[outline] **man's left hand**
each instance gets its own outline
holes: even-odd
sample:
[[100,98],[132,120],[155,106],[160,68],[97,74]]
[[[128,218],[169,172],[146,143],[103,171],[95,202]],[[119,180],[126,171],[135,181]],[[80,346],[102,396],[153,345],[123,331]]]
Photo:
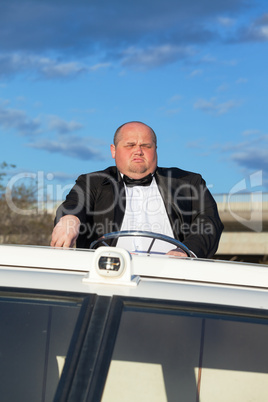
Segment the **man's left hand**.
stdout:
[[167,253],[167,255],[180,256],[184,257],[188,257],[188,256],[182,249],[178,248],[171,250]]

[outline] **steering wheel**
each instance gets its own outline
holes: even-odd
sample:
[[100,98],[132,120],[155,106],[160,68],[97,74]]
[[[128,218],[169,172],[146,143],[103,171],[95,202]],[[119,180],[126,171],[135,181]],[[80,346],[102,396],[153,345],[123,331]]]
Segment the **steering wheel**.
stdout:
[[91,243],[89,248],[92,249],[98,248],[96,247],[101,244],[108,247],[110,246],[106,242],[106,240],[112,240],[112,243],[115,243],[116,240],[121,237],[128,237],[132,236],[141,237],[147,237],[152,239],[152,240],[146,252],[149,254],[154,244],[155,240],[161,240],[169,243],[181,249],[186,253],[188,257],[196,258],[196,255],[185,245],[179,241],[171,237],[161,234],[152,232],[144,231],[132,230],[127,231],[122,231],[112,232],[104,235],[95,241]]

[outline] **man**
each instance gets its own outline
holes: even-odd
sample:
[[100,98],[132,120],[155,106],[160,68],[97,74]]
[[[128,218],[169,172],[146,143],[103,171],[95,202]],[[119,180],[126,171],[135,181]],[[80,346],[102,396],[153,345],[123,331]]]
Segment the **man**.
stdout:
[[[116,165],[95,173],[81,175],[61,206],[57,210],[55,227],[52,234],[51,246],[60,247],[72,247],[76,243],[77,248],[88,248],[92,242],[106,233],[116,231],[130,229],[138,229],[157,232],[173,237],[181,241],[194,253],[201,258],[213,256],[217,249],[219,240],[223,227],[219,217],[216,204],[200,175],[175,168],[163,168],[157,167],[157,147],[155,133],[150,127],[140,122],[130,122],[124,124],[117,129],[111,149],[111,153]],[[138,239],[130,244],[129,239],[126,247],[132,251],[138,251],[145,247],[144,242]],[[186,256],[184,251],[170,246],[171,250],[165,252],[169,254],[181,256]],[[119,240],[118,245],[124,246],[124,240]]]

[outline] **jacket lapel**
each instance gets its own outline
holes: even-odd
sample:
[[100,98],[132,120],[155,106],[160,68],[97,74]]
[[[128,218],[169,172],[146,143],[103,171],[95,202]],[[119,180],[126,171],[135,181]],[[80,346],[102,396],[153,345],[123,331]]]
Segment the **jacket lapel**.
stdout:
[[104,233],[119,231],[121,227],[125,211],[126,199],[123,181],[117,169],[116,168],[110,172],[109,173],[102,183],[100,190],[99,188],[98,206],[97,208],[104,212],[100,218],[104,224],[105,228]]
[[161,168],[157,168],[155,175],[155,178],[167,212],[167,214],[173,231],[174,237],[181,241],[181,237],[179,235],[178,226],[179,224],[179,228],[183,222],[183,217],[179,206],[176,202],[176,196],[178,196],[177,192],[178,188],[178,180],[172,176],[172,172],[168,169]]

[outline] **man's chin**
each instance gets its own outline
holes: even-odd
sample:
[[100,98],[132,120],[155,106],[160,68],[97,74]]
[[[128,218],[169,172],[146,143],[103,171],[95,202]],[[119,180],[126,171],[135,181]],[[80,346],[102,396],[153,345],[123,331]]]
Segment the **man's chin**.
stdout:
[[131,167],[129,170],[129,174],[134,174],[145,175],[149,173],[146,167],[138,166],[134,166],[136,167]]

